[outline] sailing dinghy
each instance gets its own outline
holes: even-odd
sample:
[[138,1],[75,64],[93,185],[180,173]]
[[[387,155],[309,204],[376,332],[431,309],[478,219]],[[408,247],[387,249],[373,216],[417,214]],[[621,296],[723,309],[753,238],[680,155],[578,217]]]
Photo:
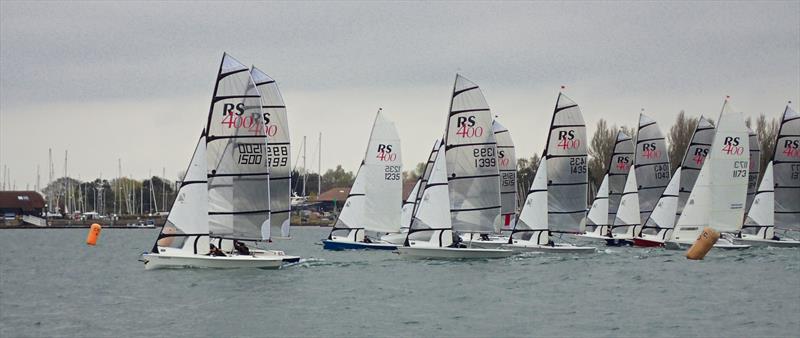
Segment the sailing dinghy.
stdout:
[[633,239],[634,246],[645,247],[662,247],[667,239],[671,238],[676,220],[689,196],[710,148],[714,135],[714,127],[712,123],[702,116],[698,120],[695,130],[683,158],[681,165],[677,168],[664,192],[659,199],[654,210],[645,222],[641,235]]
[[500,223],[495,225],[495,233],[491,235],[485,235],[467,234],[462,236],[462,240],[470,246],[482,248],[497,248],[508,243],[508,237],[502,235],[502,231],[511,231],[516,218],[517,200],[516,159],[513,141],[509,131],[495,119],[492,124],[493,130],[497,144],[497,162],[499,167],[500,177],[501,209]]
[[[235,240],[259,242],[268,240],[264,235],[269,229],[269,171],[265,164],[264,149],[267,145],[259,93],[247,68],[228,54],[224,54],[218,73],[206,128],[198,143],[168,220],[151,252],[141,255],[147,269],[166,267],[196,267],[229,268],[253,267],[262,268],[280,268],[285,257],[282,252],[272,251],[259,254],[239,254],[232,249]],[[209,242],[215,242],[222,251],[229,251],[225,256],[209,255]]]
[[775,228],[796,231],[800,230],[800,116],[787,105],[782,118],[772,159],[768,164],[740,235],[734,240],[738,243],[762,246],[789,247],[800,247],[800,241],[792,239],[782,238],[775,235]]
[[[638,188],[637,175],[636,171],[632,170],[628,174],[618,210],[613,224],[611,228],[612,237],[606,240],[606,244],[612,246],[629,245],[635,236],[635,231],[641,227],[640,201]],[[617,230],[622,228],[622,231]]]
[[585,211],[588,182],[586,133],[584,121],[578,105],[561,92],[559,94],[552,119],[545,152],[535,176],[519,218],[505,247],[517,251],[533,251],[575,253],[590,253],[595,251],[595,247],[579,247],[568,243],[556,242],[553,233],[581,234],[585,232]]
[[[610,226],[614,224],[627,177],[633,162],[633,152],[634,146],[631,137],[622,131],[619,131],[616,137],[616,141],[613,150],[605,176],[587,217],[587,227],[592,226],[592,230],[578,236],[585,239],[600,240],[607,240],[611,238]],[[604,185],[606,193],[602,193]]]
[[394,244],[380,241],[377,237],[370,238],[366,231],[377,233],[400,233],[400,226],[402,193],[400,140],[394,123],[387,118],[380,109],[375,118],[364,158],[356,176],[352,189],[328,238],[322,241],[324,248],[330,250],[363,249],[394,250],[398,247]]
[[438,150],[431,173],[411,224],[406,241],[398,250],[401,256],[412,258],[444,259],[499,258],[512,256],[513,250],[463,247],[457,234],[493,234],[500,217],[500,189],[496,142],[492,128],[492,115],[479,86],[459,75],[456,76],[447,123],[445,138]]
[[418,179],[416,184],[403,204],[401,218],[401,231],[397,233],[388,234],[381,237],[382,241],[394,244],[401,245],[405,242],[413,217],[423,193],[431,172],[441,140],[436,139],[424,168],[422,176]]
[[[742,226],[747,192],[749,164],[749,146],[748,133],[741,113],[733,112],[727,99],[721,112],[712,144],[687,203],[679,217],[671,238],[664,243],[667,249],[685,249],[692,245],[707,225],[721,233],[738,233]],[[737,245],[723,237],[713,247],[727,249],[747,249],[750,245]]]

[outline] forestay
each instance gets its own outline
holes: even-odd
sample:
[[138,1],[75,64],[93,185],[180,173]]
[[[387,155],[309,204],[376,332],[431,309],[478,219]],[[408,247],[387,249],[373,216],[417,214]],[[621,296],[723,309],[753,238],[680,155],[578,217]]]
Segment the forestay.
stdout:
[[749,211],[756,193],[758,186],[758,180],[760,173],[761,154],[760,147],[760,143],[757,134],[752,129],[748,127],[749,143],[750,150],[749,151],[750,156],[749,159],[749,170],[748,181],[747,196],[745,210],[745,214]]
[[455,82],[448,119],[445,140],[445,153],[450,203],[450,213],[453,230],[462,233],[493,233],[500,214],[500,193],[499,168],[497,164],[496,143],[492,129],[492,115],[479,86],[457,74]]
[[500,227],[494,230],[498,231],[502,230],[509,230],[513,224],[517,209],[517,180],[516,159],[514,145],[509,131],[495,119],[493,122],[493,129],[497,143],[497,159],[499,167],[500,177],[501,209],[501,220]]
[[[717,131],[713,139],[711,148],[687,203],[675,227],[699,228],[709,226],[720,232],[738,232],[743,223],[748,179],[749,157],[749,145],[747,129],[741,113],[734,113],[726,100],[717,124]],[[680,240],[694,240],[687,238],[680,238]]]
[[656,121],[644,114],[640,114],[637,136],[635,160],[635,168],[638,187],[640,214],[640,220],[647,220],[661,194],[666,187],[670,180],[670,164],[665,139]]
[[258,241],[268,239],[270,234],[269,225],[270,208],[269,191],[269,169],[266,165],[267,158],[266,153],[267,140],[261,108],[260,95],[247,67],[225,53],[219,71],[207,123],[207,163],[208,167],[209,223],[211,236],[221,238]]
[[576,103],[562,93],[559,94],[552,118],[544,157],[547,163],[548,217],[549,228],[551,232],[581,233],[585,231],[585,221],[588,187],[586,132],[585,124],[580,109]]
[[171,247],[188,253],[205,254],[209,251],[208,201],[206,158],[206,147],[205,132],[203,132],[197,144],[171,209],[165,224],[160,233],[152,252],[158,253],[158,247]]
[[290,236],[291,182],[291,151],[287,112],[283,99],[276,82],[270,77],[256,67],[252,67],[251,74],[261,96],[261,106],[264,118],[264,132],[268,139],[265,165],[269,167],[270,175],[269,185],[270,197],[270,215],[271,232],[286,237]]
[[790,228],[795,230],[800,229],[800,115],[787,105],[781,123],[777,138],[773,159],[775,191],[774,195],[775,201],[775,225],[779,228]]
[[677,213],[681,213],[687,201],[696,181],[711,146],[715,132],[713,124],[702,115],[699,119],[689,145],[681,163],[681,172]]
[[617,135],[616,140],[607,170],[608,178],[608,194],[609,198],[608,203],[608,221],[604,224],[613,224],[614,222],[624,188],[627,176],[633,163],[633,155],[634,145],[631,137],[622,131],[619,131]]

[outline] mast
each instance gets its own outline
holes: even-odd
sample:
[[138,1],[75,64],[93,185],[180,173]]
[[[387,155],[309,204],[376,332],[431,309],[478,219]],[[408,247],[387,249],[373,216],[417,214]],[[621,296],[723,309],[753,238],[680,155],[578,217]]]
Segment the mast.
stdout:
[[321,152],[322,138],[322,134],[320,131],[319,135],[318,154],[318,188],[317,195],[318,197],[321,193],[321,181],[322,177],[321,166],[321,157],[322,159]]
[[306,136],[304,136],[303,139],[303,157],[302,155],[303,161],[303,178],[302,191],[304,199],[307,195],[306,188],[307,173],[308,173],[307,169],[306,158]]

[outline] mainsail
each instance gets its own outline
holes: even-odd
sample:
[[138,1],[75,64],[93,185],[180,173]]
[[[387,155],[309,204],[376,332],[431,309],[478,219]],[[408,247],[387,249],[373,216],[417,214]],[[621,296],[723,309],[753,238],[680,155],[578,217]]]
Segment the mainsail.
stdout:
[[715,132],[713,124],[702,115],[699,119],[692,137],[681,164],[681,173],[679,189],[679,196],[677,210],[678,215],[682,212],[696,181],[711,146]]
[[[587,225],[603,227],[609,225],[608,220],[609,199],[608,198],[609,190],[608,188],[609,174],[606,174],[603,179],[601,184],[598,190],[592,205],[587,215]],[[606,229],[601,229],[600,234],[606,234]]]
[[549,243],[548,204],[548,188],[547,184],[548,176],[547,161],[541,161],[528,192],[526,199],[509,240],[510,244],[515,239],[531,240],[538,244],[543,245]]
[[276,82],[270,77],[256,67],[252,67],[250,71],[252,77],[261,96],[261,107],[264,119],[264,132],[268,139],[265,166],[269,167],[270,176],[269,185],[271,218],[270,216],[271,234],[280,233],[282,237],[288,237],[290,224],[291,172],[291,152],[287,113],[283,99]]
[[157,241],[152,250],[153,253],[158,253],[158,247],[170,247],[187,253],[206,254],[209,250],[209,235],[208,196],[206,171],[206,143],[204,130],[197,144],[188,168],[179,188],[177,196],[173,204],[165,224],[160,233]]
[[[743,222],[747,188],[749,161],[749,143],[747,130],[741,113],[734,113],[726,99],[717,124],[717,131],[713,139],[712,146],[697,179],[693,190],[676,226],[675,239],[681,241],[693,241],[704,226],[709,226],[720,232],[738,232]],[[681,228],[685,230],[681,235],[677,228]]]
[[758,187],[758,180],[760,172],[761,155],[759,137],[752,129],[748,127],[750,153],[748,183],[745,213],[750,209]]
[[[408,221],[411,222],[413,220],[413,216],[418,208],[421,198],[423,197],[424,191],[427,185],[429,178],[434,166],[434,161],[437,159],[438,151],[442,143],[440,139],[436,139],[434,143],[428,159],[425,165],[422,177],[420,178],[419,187],[411,194],[415,196],[414,203],[412,213],[412,219]],[[402,225],[407,228],[410,224],[410,223]]]
[[376,115],[363,162],[359,169],[353,186],[333,231],[344,228],[353,229],[362,229],[378,232],[399,232],[400,228],[401,203],[402,197],[400,140],[393,122],[386,118],[381,109]]
[[547,163],[548,217],[549,229],[552,232],[581,233],[585,231],[585,221],[588,187],[587,152],[587,141],[585,124],[580,109],[576,103],[562,93],[559,94],[553,114],[544,158]]
[[656,233],[661,230],[674,228],[676,218],[679,188],[679,183],[681,179],[681,167],[678,167],[676,171],[673,175],[667,187],[660,197],[652,213],[643,226],[643,232],[647,232]]
[[613,224],[616,217],[617,211],[624,188],[626,178],[633,163],[633,156],[634,145],[631,137],[620,130],[617,135],[616,140],[607,170],[608,180],[608,194],[609,198],[608,203],[608,221],[604,224]]
[[207,151],[209,207],[208,212],[211,237],[255,241],[268,240],[270,235],[269,167],[264,163],[268,159],[266,151],[267,137],[263,130],[264,123],[260,95],[250,74],[248,68],[229,55],[224,53],[219,70],[207,122]]
[[638,232],[637,229],[641,225],[640,212],[640,200],[638,192],[637,172],[634,170],[628,174],[623,194],[620,201],[620,205],[614,222],[612,228],[612,232],[623,237],[631,238]]
[[779,228],[800,229],[800,115],[787,105],[784,111],[776,142],[773,159],[775,214],[775,226]]
[[492,129],[492,115],[479,86],[457,74],[454,86],[445,137],[445,153],[450,206],[451,223],[454,231],[462,233],[493,233],[500,216],[500,185],[496,143]]
[[441,145],[436,153],[437,155],[431,168],[431,172],[422,197],[418,203],[408,234],[408,239],[434,238],[438,230],[438,246],[449,246],[452,242],[452,233],[446,234],[452,229],[448,185],[448,181],[445,154],[445,144]]
[[501,230],[511,230],[516,215],[517,207],[517,179],[516,160],[514,144],[509,131],[495,119],[492,124],[497,144],[497,159],[499,167],[500,177],[501,209],[501,223],[499,228],[495,229],[498,233]]
[[640,220],[647,220],[650,214],[653,210],[657,201],[666,187],[670,180],[670,164],[665,139],[656,121],[644,114],[640,114],[637,136],[635,160],[635,168],[638,187],[640,214]]

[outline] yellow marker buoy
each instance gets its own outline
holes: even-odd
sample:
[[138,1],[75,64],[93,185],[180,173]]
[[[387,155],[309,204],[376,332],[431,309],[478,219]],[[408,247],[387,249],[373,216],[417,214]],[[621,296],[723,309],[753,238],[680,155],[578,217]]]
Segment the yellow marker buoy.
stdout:
[[720,233],[713,229],[709,227],[705,227],[702,232],[692,246],[688,250],[686,254],[686,258],[693,260],[702,260],[704,257],[711,249],[720,237]]
[[96,245],[96,243],[100,235],[101,230],[101,226],[99,224],[95,223],[91,225],[86,241],[87,245],[91,245],[92,246]]

